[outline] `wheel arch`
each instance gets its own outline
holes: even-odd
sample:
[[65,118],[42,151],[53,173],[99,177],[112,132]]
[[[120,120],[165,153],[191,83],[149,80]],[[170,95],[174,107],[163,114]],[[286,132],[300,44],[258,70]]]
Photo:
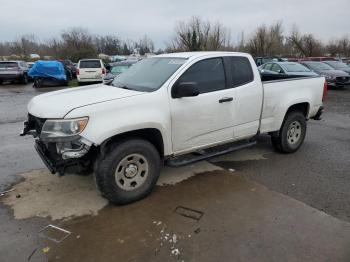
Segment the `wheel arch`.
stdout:
[[143,139],[149,142],[153,145],[154,145],[162,159],[164,156],[165,149],[164,148],[164,140],[161,131],[155,128],[142,128],[144,129],[139,129],[125,132],[118,134],[115,135],[107,139],[100,145],[100,149],[102,154],[105,154],[112,145],[124,140],[126,140],[132,138],[136,138]]
[[297,103],[290,106],[289,107],[286,112],[284,118],[284,120],[286,116],[289,112],[296,111],[301,111],[305,117],[306,118],[308,118],[310,108],[310,104],[307,102],[300,102],[302,103]]

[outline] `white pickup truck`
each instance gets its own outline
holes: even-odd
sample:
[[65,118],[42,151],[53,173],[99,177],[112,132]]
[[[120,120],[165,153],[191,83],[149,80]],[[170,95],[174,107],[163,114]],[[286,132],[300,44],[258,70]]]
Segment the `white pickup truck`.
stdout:
[[110,86],[101,84],[52,92],[33,97],[28,106],[29,115],[21,135],[30,134],[36,137],[35,148],[50,171],[61,175],[76,170],[87,173],[94,171],[97,187],[108,200],[116,204],[125,204],[141,199],[151,192],[159,176],[162,165],[179,166],[242,148],[254,144],[257,136],[262,133],[268,133],[276,150],[285,153],[295,152],[302,145],[306,132],[306,121],[311,118],[319,120],[323,109],[323,99],[326,89],[324,77],[305,77],[263,82],[253,59],[249,54],[226,52],[188,52],[161,55],[142,60],[116,78]]

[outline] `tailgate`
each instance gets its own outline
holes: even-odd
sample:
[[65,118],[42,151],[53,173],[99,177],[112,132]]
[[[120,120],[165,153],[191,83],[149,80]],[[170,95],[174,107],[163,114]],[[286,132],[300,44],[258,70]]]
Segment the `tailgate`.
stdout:
[[78,71],[80,71],[80,76],[81,78],[94,79],[101,79],[102,77],[102,68],[82,68]]
[[17,63],[9,62],[4,62],[0,63],[0,74],[3,75],[18,75],[20,72]]

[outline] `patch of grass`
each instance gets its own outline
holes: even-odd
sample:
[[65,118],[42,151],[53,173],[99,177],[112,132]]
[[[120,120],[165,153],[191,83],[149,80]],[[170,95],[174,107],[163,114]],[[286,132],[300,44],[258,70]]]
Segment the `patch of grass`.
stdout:
[[77,79],[72,79],[74,80],[69,81],[68,86],[71,87],[77,87],[78,86],[78,82]]

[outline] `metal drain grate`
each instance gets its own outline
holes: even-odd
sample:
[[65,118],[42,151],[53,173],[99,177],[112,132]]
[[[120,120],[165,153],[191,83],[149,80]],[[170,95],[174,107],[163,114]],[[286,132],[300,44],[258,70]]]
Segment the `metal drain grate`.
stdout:
[[181,206],[177,206],[179,207],[176,207],[175,212],[176,213],[182,216],[193,219],[197,221],[199,221],[202,217],[205,214],[201,211],[200,211],[185,207]]
[[39,236],[46,238],[57,243],[59,243],[61,242],[68,237],[71,233],[71,232],[53,225],[48,225],[46,226],[38,232]]

